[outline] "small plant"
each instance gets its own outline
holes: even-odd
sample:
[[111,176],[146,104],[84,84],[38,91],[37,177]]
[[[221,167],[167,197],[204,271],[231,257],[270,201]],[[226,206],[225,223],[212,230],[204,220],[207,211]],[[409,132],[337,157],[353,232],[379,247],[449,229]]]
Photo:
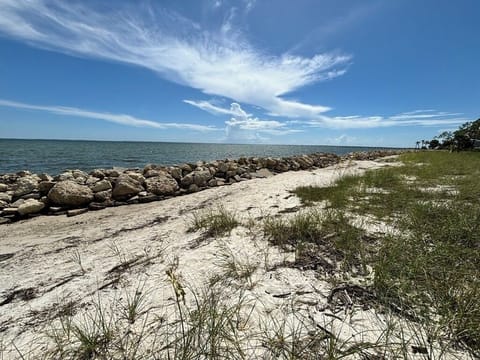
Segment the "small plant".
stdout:
[[119,312],[122,317],[127,320],[130,324],[134,324],[139,317],[148,312],[148,309],[145,308],[145,305],[147,294],[144,289],[144,285],[140,286],[140,284],[135,290],[133,294],[126,292],[126,299],[124,303],[120,303]]
[[195,231],[202,230],[205,237],[220,237],[229,233],[241,223],[236,219],[235,214],[230,212],[223,207],[215,208],[217,209],[193,213],[193,221],[188,231]]
[[60,326],[55,328],[46,334],[53,341],[55,346],[50,352],[50,358],[77,359],[110,358],[109,354],[112,350],[117,334],[113,313],[109,312],[101,303],[99,298],[94,304],[93,310],[84,312],[78,319],[74,320],[71,316],[67,315],[61,316],[58,321]]
[[219,253],[219,260],[217,264],[219,267],[223,269],[223,276],[232,279],[246,282],[249,289],[252,289],[255,285],[252,279],[252,276],[258,268],[259,264],[248,260],[248,255],[244,253],[246,260],[240,260],[238,256],[237,257],[227,245],[221,245]]
[[76,250],[71,254],[71,258],[73,262],[77,263],[83,275],[87,272],[86,271],[83,266],[82,261],[81,255],[78,249],[74,249]]

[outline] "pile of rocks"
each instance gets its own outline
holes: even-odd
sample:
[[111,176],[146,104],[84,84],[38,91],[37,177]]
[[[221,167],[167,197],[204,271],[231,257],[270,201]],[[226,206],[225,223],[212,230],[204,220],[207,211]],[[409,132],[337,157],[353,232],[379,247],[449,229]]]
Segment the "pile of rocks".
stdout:
[[[72,216],[90,210],[100,210],[106,207],[149,202],[194,192],[213,187],[231,184],[254,178],[270,176],[282,172],[326,167],[337,163],[349,156],[340,157],[334,154],[316,153],[315,154],[278,158],[243,157],[236,160],[220,160],[206,163],[202,161],[196,163],[167,167],[150,164],[141,169],[95,169],[89,173],[79,170],[69,170],[54,177],[47,174],[33,174],[28,171],[21,171],[17,173],[0,175],[0,224],[8,223],[17,220],[42,214],[54,215],[65,214]],[[358,159],[370,159],[391,155],[399,152],[385,151],[377,151],[354,157]]]

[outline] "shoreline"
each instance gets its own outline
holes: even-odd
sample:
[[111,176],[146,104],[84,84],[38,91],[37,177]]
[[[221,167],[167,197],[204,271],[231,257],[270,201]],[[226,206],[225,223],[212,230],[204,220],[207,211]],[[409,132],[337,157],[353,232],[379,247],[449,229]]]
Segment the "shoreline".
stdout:
[[[248,358],[258,358],[270,351],[262,345],[286,325],[284,336],[298,330],[298,339],[318,338],[321,346],[312,348],[312,355],[327,347],[332,339],[340,344],[337,351],[360,344],[373,344],[369,351],[382,353],[397,354],[400,349],[415,358],[416,349],[426,349],[435,356],[444,352],[441,338],[427,344],[428,329],[400,311],[394,301],[392,309],[375,296],[373,263],[368,262],[364,269],[354,262],[349,269],[343,267],[344,261],[323,242],[335,235],[331,228],[341,217],[329,218],[331,213],[326,203],[320,202],[313,207],[305,206],[300,197],[291,192],[299,187],[328,187],[344,176],[361,175],[370,170],[403,168],[395,156],[371,160],[344,161],[325,168],[290,171],[267,177],[215,187],[154,203],[108,208],[100,212],[88,212],[73,218],[65,216],[39,216],[0,227],[0,330],[0,358],[15,359],[21,354],[26,358],[57,358],[82,349],[83,343],[70,329],[78,329],[92,335],[104,324],[111,335],[106,352],[115,352],[125,337],[131,336],[138,345],[138,354],[147,356],[152,350],[162,354],[170,350],[163,345],[174,338],[182,342],[182,313],[188,316],[186,324],[203,333],[206,329],[195,327],[198,312],[216,315],[222,309],[238,309],[234,330]],[[320,218],[325,232],[317,248],[312,248],[318,256],[309,258],[310,247],[291,246],[279,243],[266,232],[275,223],[288,234],[292,221],[315,225]],[[367,237],[355,238],[363,246],[376,246],[396,229],[393,225],[368,214],[350,213],[347,222]],[[207,229],[195,226],[202,217],[222,213],[231,215],[235,223],[226,233],[209,235]],[[444,358],[473,358],[460,348],[450,347]],[[384,339],[386,329],[393,334]]]
[[[63,216],[57,217],[41,216],[0,227],[1,244],[0,301],[2,308],[0,319],[6,359],[15,358],[17,349],[38,355],[47,351],[47,343],[38,335],[49,331],[52,321],[57,321],[63,309],[68,308],[81,319],[84,311],[95,311],[95,299],[101,299],[103,305],[109,307],[122,297],[135,293],[140,285],[149,297],[148,304],[158,316],[162,316],[162,308],[170,314],[173,310],[171,285],[164,276],[171,263],[179,262],[177,272],[181,274],[181,281],[196,287],[199,291],[221,268],[222,252],[232,252],[239,262],[249,261],[260,266],[251,279],[257,285],[247,292],[250,300],[256,302],[254,318],[260,319],[271,311],[280,315],[291,299],[282,299],[284,293],[299,293],[294,298],[305,303],[324,303],[330,288],[329,283],[317,278],[314,272],[277,267],[292,256],[272,247],[260,236],[252,235],[246,225],[242,225],[226,237],[206,240],[201,231],[189,231],[195,213],[221,208],[234,213],[244,224],[250,220],[259,222],[266,216],[274,216],[301,211],[301,201],[290,192],[298,186],[326,186],[342,176],[393,165],[389,162],[352,160],[317,169],[284,172],[278,175],[211,188],[181,197],[172,197],[160,202],[108,208],[100,212],[88,212],[74,218]],[[381,324],[371,325],[367,318],[354,326],[374,326],[381,329]],[[190,288],[187,292],[187,303],[193,300]],[[237,288],[233,285],[225,287],[226,292]],[[322,293],[311,293],[312,285]]]
[[15,173],[0,175],[0,225],[9,223],[42,215],[60,215],[75,216],[88,211],[102,210],[106,208],[158,201],[207,189],[241,182],[256,178],[264,178],[291,171],[319,169],[351,160],[372,160],[391,155],[396,155],[406,151],[398,150],[377,150],[365,152],[355,152],[340,156],[330,153],[318,153],[279,158],[267,157],[255,157],[219,160],[208,162],[186,163],[175,166],[147,165],[143,168],[125,169],[95,169],[88,173],[80,170],[68,170],[55,176],[43,173],[34,174],[26,170]]

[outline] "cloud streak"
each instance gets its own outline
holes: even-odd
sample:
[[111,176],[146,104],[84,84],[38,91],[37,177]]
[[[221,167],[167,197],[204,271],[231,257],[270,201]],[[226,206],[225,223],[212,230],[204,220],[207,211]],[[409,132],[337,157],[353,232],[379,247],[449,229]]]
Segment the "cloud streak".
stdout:
[[[463,114],[459,113],[441,112],[433,110],[416,110],[414,111],[388,116],[332,116],[320,115],[308,120],[300,119],[291,120],[282,122],[278,121],[274,121],[271,125],[275,124],[277,132],[273,131],[272,134],[285,134],[278,129],[294,126],[298,128],[300,126],[314,128],[347,129],[354,129],[377,128],[409,126],[445,126],[461,124],[469,120],[462,117]],[[202,101],[184,100],[184,102],[215,115],[232,115],[235,121],[242,121],[241,126],[253,128],[265,126],[253,123],[247,126],[246,120],[253,119],[251,114],[247,114],[240,106],[239,104],[233,103],[229,109],[214,104],[208,101]],[[305,104],[306,119],[310,111],[309,106]],[[288,129],[289,132],[294,132],[294,129]]]
[[412,126],[440,126],[461,124],[469,120],[462,117],[460,113],[437,112],[434,110],[415,110],[417,111],[408,112],[390,116],[356,116],[335,117],[321,116],[317,119],[305,121],[296,121],[296,123],[306,125],[312,127],[325,127],[338,129],[373,128]]
[[[65,2],[57,0],[0,0],[0,33],[25,41],[36,46],[79,56],[103,59],[131,64],[149,69],[169,80],[198,89],[206,94],[229,98],[239,102],[258,106],[266,109],[268,113],[288,117],[315,116],[327,111],[329,107],[307,104],[287,99],[283,96],[310,84],[342,75],[350,60],[349,56],[327,53],[317,54],[311,57],[296,56],[286,53],[278,55],[267,54],[253,47],[230,23],[227,28],[209,31],[176,13],[170,12],[149,3],[135,6],[117,5],[101,12],[80,2]],[[255,1],[244,2],[247,10],[251,10]]]
[[177,129],[198,131],[203,132],[221,130],[212,126],[207,126],[195,124],[181,123],[162,123],[139,118],[125,114],[115,114],[85,110],[72,107],[58,106],[52,106],[34,105],[6,100],[0,98],[0,106],[24,110],[29,110],[45,112],[58,115],[77,117],[101,120],[128,126],[153,128],[160,129]]

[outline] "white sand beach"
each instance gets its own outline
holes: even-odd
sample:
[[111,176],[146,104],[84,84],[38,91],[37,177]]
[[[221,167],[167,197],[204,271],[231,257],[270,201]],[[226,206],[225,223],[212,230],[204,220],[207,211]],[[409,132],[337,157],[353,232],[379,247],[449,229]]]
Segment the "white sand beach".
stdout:
[[[244,280],[232,279],[224,293],[226,300],[233,301],[241,296],[244,302],[245,332],[252,333],[265,326],[275,328],[275,322],[266,319],[282,319],[292,307],[314,325],[334,334],[349,346],[357,342],[376,341],[384,334],[387,319],[372,308],[352,303],[339,312],[328,305],[327,299],[335,283],[316,271],[280,266],[275,266],[295,256],[270,245],[263,237],[260,222],[267,216],[288,216],[303,209],[299,199],[290,191],[301,185],[326,185],[343,175],[396,164],[380,159],[376,161],[351,161],[327,168],[308,171],[287,172],[267,178],[246,181],[152,203],[109,208],[72,217],[60,216],[44,216],[0,226],[0,341],[3,359],[26,358],[41,358],[52,346],[51,334],[61,312],[68,308],[77,320],[84,319],[100,305],[112,309],[118,304],[131,298],[135,292],[144,294],[145,307],[149,309],[149,320],[141,321],[142,329],[154,326],[155,314],[171,322],[176,317],[175,295],[166,273],[173,263],[178,262],[175,273],[186,292],[186,306],[194,302],[193,293],[200,294],[210,286],[212,277],[225,273],[225,263],[229,261],[254,270]],[[195,212],[219,208],[233,212],[242,224],[223,238],[203,239],[201,232],[188,232]],[[252,344],[250,357],[261,357],[262,351],[259,344]],[[361,283],[362,279],[337,279],[337,285],[345,281]],[[371,223],[370,231],[380,231],[379,226]],[[149,346],[149,341],[141,345],[142,351]]]

